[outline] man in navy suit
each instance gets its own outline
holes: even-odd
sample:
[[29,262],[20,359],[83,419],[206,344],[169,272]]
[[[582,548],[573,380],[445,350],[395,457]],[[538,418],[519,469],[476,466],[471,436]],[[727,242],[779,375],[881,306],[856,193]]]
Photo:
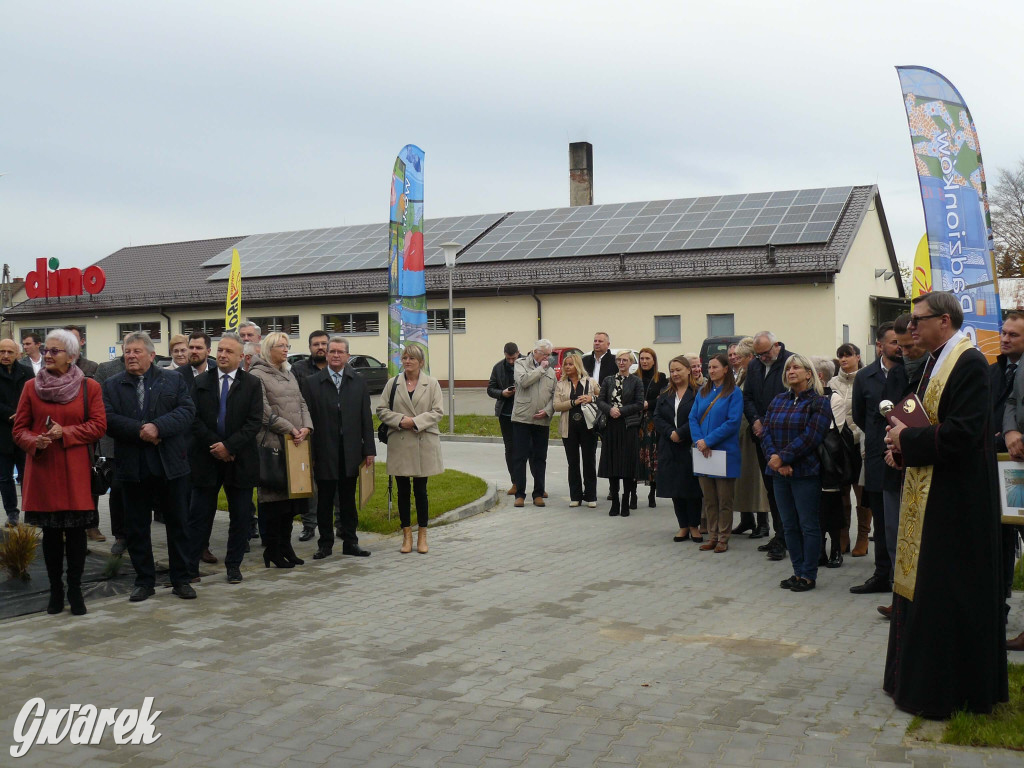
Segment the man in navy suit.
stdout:
[[188,543],[186,525],[189,466],[185,436],[191,431],[195,409],[184,378],[175,371],[154,366],[155,348],[147,332],[128,334],[124,343],[125,371],[106,380],[103,389],[109,435],[115,440],[117,457],[115,476],[121,483],[125,508],[127,546],[137,577],[129,600],[139,603],[155,593],[155,568],[150,534],[151,511],[159,500],[166,526],[171,580],[174,594],[184,599],[193,599],[197,596],[188,578]]
[[218,344],[217,366],[196,377],[192,390],[196,413],[192,428],[190,458],[192,491],[188,518],[190,551],[189,567],[192,578],[198,576],[198,565],[202,552],[208,549],[220,488],[225,488],[230,521],[227,550],[224,560],[229,583],[240,583],[242,579],[240,569],[249,532],[249,510],[253,489],[259,482],[259,462],[255,438],[261,427],[263,411],[263,391],[259,379],[242,370],[243,343],[236,332],[224,332]]

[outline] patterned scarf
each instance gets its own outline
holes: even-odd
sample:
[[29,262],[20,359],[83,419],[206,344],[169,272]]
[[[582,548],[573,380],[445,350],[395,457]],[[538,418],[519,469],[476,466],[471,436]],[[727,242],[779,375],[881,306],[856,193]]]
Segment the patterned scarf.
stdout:
[[35,375],[34,384],[37,395],[44,401],[65,404],[76,398],[84,385],[84,373],[75,365],[71,365],[66,373],[60,376],[51,373],[44,367]]

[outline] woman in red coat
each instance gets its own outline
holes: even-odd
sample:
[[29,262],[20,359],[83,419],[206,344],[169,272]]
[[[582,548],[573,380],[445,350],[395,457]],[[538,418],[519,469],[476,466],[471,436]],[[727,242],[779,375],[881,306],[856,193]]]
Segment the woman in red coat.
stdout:
[[106,432],[106,417],[100,385],[84,376],[75,363],[79,355],[79,345],[75,336],[66,330],[54,330],[47,336],[42,350],[44,366],[23,389],[14,420],[13,437],[27,455],[22,503],[26,522],[43,528],[42,547],[51,590],[47,613],[56,614],[63,610],[64,594],[62,575],[66,555],[68,583],[67,598],[73,615],[81,615],[87,612],[81,590],[81,581],[87,549],[86,528],[97,527],[98,519],[91,492],[91,446]]

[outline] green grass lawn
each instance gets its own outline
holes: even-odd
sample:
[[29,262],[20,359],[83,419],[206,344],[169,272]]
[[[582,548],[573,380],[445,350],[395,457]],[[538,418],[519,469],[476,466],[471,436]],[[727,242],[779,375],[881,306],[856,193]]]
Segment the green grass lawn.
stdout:
[[956,714],[947,722],[941,739],[943,743],[958,745],[995,747],[1018,750],[1024,750],[1024,664],[1009,664],[1009,703],[997,705],[991,715],[982,715],[963,713]]
[[1024,591],[1024,558],[1023,558],[1017,562],[1014,571],[1014,576],[1012,586],[1014,590]]
[[[498,419],[492,415],[455,415],[455,435],[468,435],[500,437],[501,435]],[[559,439],[557,431],[559,415],[555,416],[550,425],[549,434],[551,439]],[[438,425],[443,435],[448,433],[448,419],[446,415]],[[378,428],[379,423],[378,419],[374,415],[374,431]]]
[[[486,483],[479,478],[454,470],[447,470],[442,474],[429,478],[427,487],[430,506],[430,519],[434,520],[446,512],[480,498],[486,491]],[[364,508],[359,511],[359,530],[385,534],[394,532],[400,529],[397,506],[397,487],[393,488],[392,516],[388,519],[387,500],[387,483],[386,464],[378,461],[375,465],[375,492]],[[227,510],[226,497],[222,489],[218,501],[218,510]],[[413,503],[413,522],[415,522],[415,507]]]

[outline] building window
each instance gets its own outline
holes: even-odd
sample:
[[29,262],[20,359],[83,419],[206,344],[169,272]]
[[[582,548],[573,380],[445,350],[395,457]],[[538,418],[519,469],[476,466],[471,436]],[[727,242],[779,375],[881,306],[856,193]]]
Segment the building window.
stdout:
[[731,336],[735,334],[734,325],[734,314],[707,314],[707,333],[709,337],[722,336]]
[[323,328],[328,334],[339,334],[348,336],[369,335],[379,335],[379,313],[374,312],[327,314],[322,316]]
[[[449,330],[448,313],[448,309],[427,309],[427,327],[428,333],[446,334]],[[453,308],[453,329],[454,333],[466,333],[466,317],[464,308]]]
[[217,319],[205,319],[185,320],[180,322],[181,334],[188,336],[195,332],[205,333],[215,340],[219,339],[225,331],[225,322],[223,318]]
[[118,341],[123,340],[124,336],[129,333],[141,331],[148,333],[151,339],[156,342],[161,340],[162,324],[158,321],[154,322],[118,323]]
[[300,334],[299,329],[299,320],[298,316],[275,316],[271,317],[253,317],[247,318],[260,327],[262,337],[266,337],[269,333],[279,332],[283,333],[292,338],[299,338]]
[[848,324],[843,324],[843,343],[846,344],[850,343],[850,330]]
[[[50,332],[66,327],[61,325],[54,326],[28,327],[20,329],[20,336],[14,340],[19,342],[29,334],[35,334],[39,339],[41,344]],[[86,343],[86,327],[78,325],[82,341],[83,349]]]
[[655,334],[654,343],[679,343],[681,340],[681,321],[679,315],[672,315],[668,316],[655,316]]

